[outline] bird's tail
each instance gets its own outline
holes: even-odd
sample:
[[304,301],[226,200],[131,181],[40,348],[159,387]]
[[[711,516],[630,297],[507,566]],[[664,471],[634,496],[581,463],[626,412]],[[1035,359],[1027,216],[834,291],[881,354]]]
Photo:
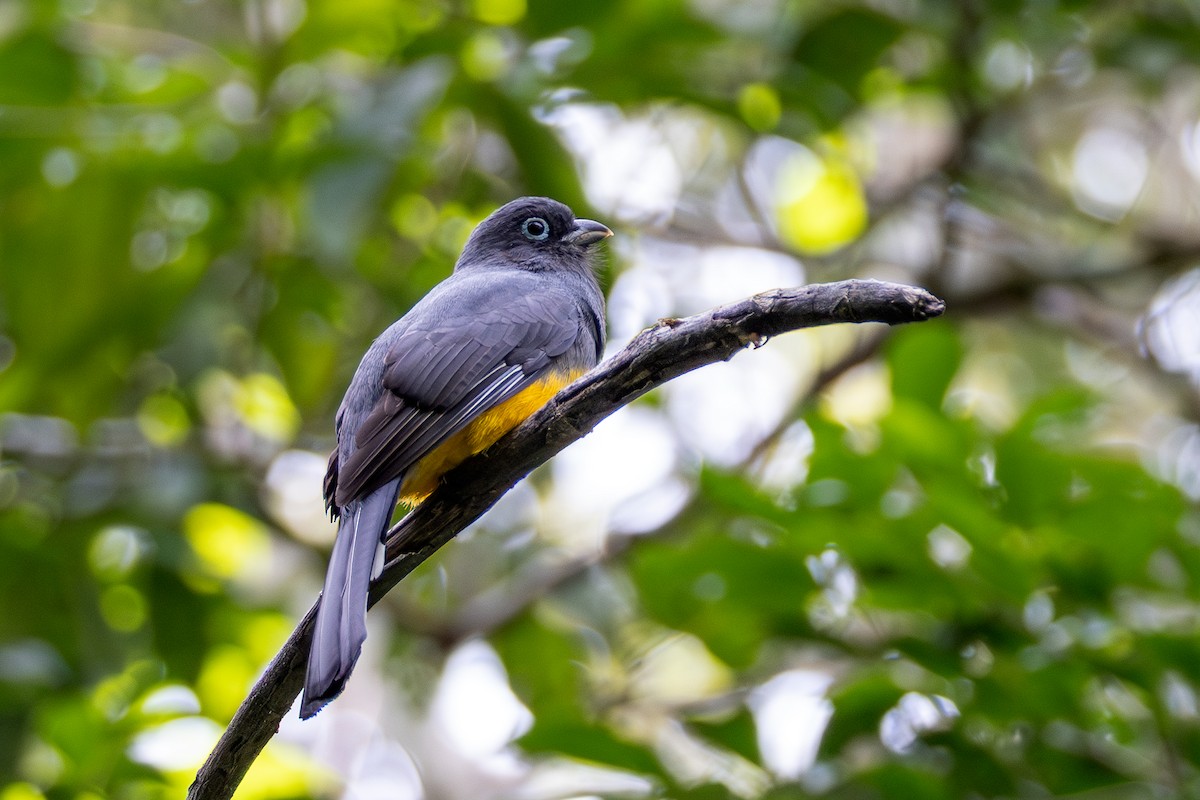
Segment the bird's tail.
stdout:
[[362,500],[349,503],[341,510],[339,529],[330,560],[313,630],[300,715],[303,720],[312,717],[341,692],[360,654],[362,644],[366,637],[366,603],[379,549],[396,504],[399,483],[397,479],[376,490]]

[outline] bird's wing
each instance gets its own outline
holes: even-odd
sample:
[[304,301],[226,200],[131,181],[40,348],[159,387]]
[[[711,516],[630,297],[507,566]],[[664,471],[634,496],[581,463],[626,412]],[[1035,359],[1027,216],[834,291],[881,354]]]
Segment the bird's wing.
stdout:
[[326,498],[336,509],[399,476],[431,450],[489,408],[519,393],[545,374],[555,358],[567,352],[580,334],[579,308],[565,293],[541,291],[534,294],[509,295],[500,303],[471,314],[416,322],[405,330],[388,349],[382,380],[384,392],[353,431],[354,447],[340,462],[326,487]]

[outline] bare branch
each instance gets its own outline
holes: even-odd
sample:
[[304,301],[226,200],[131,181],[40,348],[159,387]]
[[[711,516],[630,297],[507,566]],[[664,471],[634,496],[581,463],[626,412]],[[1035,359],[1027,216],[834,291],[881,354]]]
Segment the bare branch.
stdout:
[[[601,420],[651,389],[698,367],[729,359],[745,348],[762,346],[769,338],[796,329],[846,322],[876,322],[895,324],[926,320],[944,313],[944,302],[922,289],[892,283],[854,280],[767,292],[687,318],[664,320],[641,333],[622,351],[560,392],[544,407],[487,451],[450,472],[436,491],[388,532],[387,565],[373,587],[369,603],[373,605],[403,578],[488,509],[496,500],[536,467],[592,430]],[[306,615],[248,695],[189,789],[188,800],[224,800],[230,798],[250,765],[275,732],[302,687],[315,606]]]

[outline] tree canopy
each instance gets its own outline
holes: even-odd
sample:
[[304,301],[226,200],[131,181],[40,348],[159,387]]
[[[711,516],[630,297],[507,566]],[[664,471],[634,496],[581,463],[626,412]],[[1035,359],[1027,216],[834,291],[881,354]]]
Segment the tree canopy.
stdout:
[[549,194],[616,230],[603,271],[613,349],[650,324],[778,287],[864,276],[922,285],[948,301],[944,319],[909,327],[842,326],[786,335],[674,381],[614,416],[521,485],[374,608],[367,649],[346,693],[311,723],[288,717],[237,797],[718,798],[1188,797],[1200,794],[1200,403],[1200,271],[1200,12],[1193,2],[682,0],[564,3],[541,0],[192,0],[174,3],[7,0],[0,16],[0,800],[178,797],[255,679],[318,593],[333,529],[323,514],[319,484],[340,396],[369,341],[448,272],[471,226],[518,194]]

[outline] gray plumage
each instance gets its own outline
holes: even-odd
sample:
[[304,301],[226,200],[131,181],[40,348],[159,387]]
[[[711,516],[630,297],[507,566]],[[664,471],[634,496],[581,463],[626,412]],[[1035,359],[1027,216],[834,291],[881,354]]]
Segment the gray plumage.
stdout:
[[326,506],[340,522],[315,623],[300,715],[309,718],[341,692],[365,641],[366,599],[381,545],[407,474],[421,459],[488,409],[513,397],[552,372],[567,374],[596,365],[605,346],[604,301],[591,264],[591,245],[612,234],[602,224],[576,219],[568,207],[548,198],[520,198],[498,209],[474,230],[455,266],[454,272],[376,339],[362,359],[337,413],[337,446],[330,459],[324,487]]

